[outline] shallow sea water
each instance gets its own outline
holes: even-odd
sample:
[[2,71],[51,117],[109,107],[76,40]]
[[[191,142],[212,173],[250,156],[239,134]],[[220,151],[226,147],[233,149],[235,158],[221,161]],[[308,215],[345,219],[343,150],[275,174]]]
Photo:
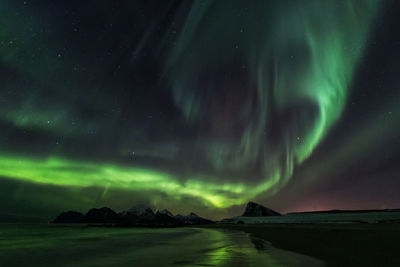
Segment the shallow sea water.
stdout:
[[157,266],[242,266],[324,266],[323,262],[310,257],[279,249],[274,248],[263,240],[254,238],[244,232],[201,228],[166,228],[162,229],[140,228],[104,228],[96,227],[84,228],[78,225],[52,225],[0,224],[0,266]]

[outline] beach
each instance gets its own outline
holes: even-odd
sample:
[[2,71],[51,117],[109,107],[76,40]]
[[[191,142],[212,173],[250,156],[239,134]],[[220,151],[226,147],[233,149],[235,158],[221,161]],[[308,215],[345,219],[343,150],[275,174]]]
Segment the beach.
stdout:
[[400,266],[400,224],[396,223],[369,224],[363,223],[337,223],[335,224],[321,223],[319,224],[256,224],[252,225],[220,224],[211,225],[206,227],[243,231],[250,234],[254,237],[261,238],[270,242],[274,247],[295,252],[313,257],[322,260],[329,266]]
[[287,266],[326,266],[323,262],[306,255],[280,249],[274,247],[264,240],[250,235],[242,231],[234,231],[227,229],[197,228],[190,227],[170,228],[126,228],[104,227],[87,227],[83,225],[12,224],[0,224],[0,266],[138,266],[224,266],[228,267]]

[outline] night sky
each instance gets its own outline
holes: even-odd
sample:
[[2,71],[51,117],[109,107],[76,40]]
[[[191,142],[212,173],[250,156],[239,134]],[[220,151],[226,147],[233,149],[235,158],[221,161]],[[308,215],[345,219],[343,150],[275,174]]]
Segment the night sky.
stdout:
[[281,212],[333,209],[367,209],[400,207],[400,11],[400,1],[354,0],[254,1],[236,0],[168,1],[150,0],[136,1],[26,0],[1,0],[0,9],[0,214],[33,217],[52,217],[64,209],[85,212],[90,208],[108,206],[118,211],[139,204],[186,214],[191,211],[210,218],[220,218],[240,214],[246,201],[254,200]]

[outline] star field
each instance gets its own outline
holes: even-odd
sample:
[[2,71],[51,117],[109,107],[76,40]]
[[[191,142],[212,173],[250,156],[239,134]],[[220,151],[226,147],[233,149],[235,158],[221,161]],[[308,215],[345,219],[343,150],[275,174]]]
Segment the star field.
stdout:
[[400,35],[395,30],[400,24],[396,14],[400,7],[396,1],[162,1],[6,1],[0,4],[0,190],[2,210],[6,213],[38,213],[46,217],[64,209],[84,210],[95,205],[121,209],[140,203],[181,213],[195,210],[207,216],[218,218],[235,214],[248,200],[255,200],[283,212],[322,209],[398,208],[400,182],[398,178],[400,145],[400,121],[398,61],[400,54]]

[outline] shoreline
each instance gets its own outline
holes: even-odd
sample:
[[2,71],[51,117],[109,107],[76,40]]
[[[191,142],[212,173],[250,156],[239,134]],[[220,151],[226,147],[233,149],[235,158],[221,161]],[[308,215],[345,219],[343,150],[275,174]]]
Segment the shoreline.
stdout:
[[367,224],[353,223],[351,224],[260,224],[246,225],[216,224],[204,226],[196,226],[202,228],[211,228],[224,229],[236,231],[242,231],[251,235],[256,238],[260,238],[270,243],[276,248],[290,251],[308,256],[324,261],[327,266],[400,266],[400,224]]
[[232,231],[223,229],[190,227],[154,229],[137,227],[112,229],[105,227],[88,230],[78,225],[69,225],[68,229],[50,227],[45,224],[26,224],[22,225],[11,224],[1,228],[0,234],[4,237],[0,242],[0,254],[4,257],[0,257],[0,266],[55,266],[60,264],[67,266],[86,266],[90,265],[113,266],[205,266],[288,266],[323,266],[321,261],[305,255],[300,255],[291,251],[282,250],[271,247],[270,243],[241,231]]
[[[248,234],[252,238],[259,239],[269,244],[274,248],[307,256],[322,261],[328,266],[400,266],[400,223],[386,223],[376,224],[356,223],[334,224],[330,223],[298,224],[228,224],[217,223],[208,225],[194,225],[178,227],[176,228],[199,228],[238,231]],[[83,224],[54,224],[50,225],[42,223],[41,226],[61,228],[73,226],[79,228],[92,228]],[[161,229],[165,227],[110,227],[114,229],[153,229]],[[111,228],[103,225],[97,225],[93,228]],[[5,223],[12,225],[19,225],[14,223]],[[31,225],[37,225],[36,222]]]

